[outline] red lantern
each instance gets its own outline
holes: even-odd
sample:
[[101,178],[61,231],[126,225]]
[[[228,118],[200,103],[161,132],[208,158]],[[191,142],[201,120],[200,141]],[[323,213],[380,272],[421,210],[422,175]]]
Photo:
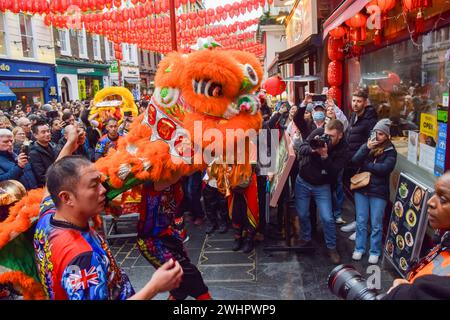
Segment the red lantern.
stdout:
[[342,105],[342,92],[340,88],[335,86],[332,86],[328,91],[328,96],[337,101],[336,102],[337,106],[341,107]]
[[371,6],[376,5],[380,10],[382,14],[385,14],[389,11],[395,7],[396,1],[394,0],[373,0],[365,7],[367,8]]
[[285,91],[286,89],[286,83],[278,76],[274,76],[269,78],[261,85],[262,88],[266,90],[267,93],[273,96],[279,95]]
[[344,37],[347,31],[347,29],[345,27],[341,26],[338,27],[330,31],[330,35],[334,38],[339,39]]
[[340,39],[337,38],[329,37],[328,42],[328,56],[330,60],[342,60],[344,59],[344,55],[343,48],[344,44],[343,39],[339,38]]
[[413,11],[417,9],[420,9],[430,7],[432,6],[432,0],[402,0],[403,6],[404,11]]
[[392,72],[389,71],[387,74],[387,79],[382,79],[377,82],[380,88],[387,92],[391,92],[394,90],[394,86],[396,86],[400,85],[401,81],[400,77],[396,74]]
[[345,21],[345,24],[351,28],[352,28],[352,32],[354,32],[359,28],[360,32],[360,36],[355,37],[355,42],[360,40],[363,41],[366,39],[366,26],[367,18],[364,14],[360,13],[357,13],[356,15],[349,19]]
[[327,79],[330,86],[340,86],[342,83],[342,73],[343,67],[341,62],[339,61],[332,61],[328,66]]

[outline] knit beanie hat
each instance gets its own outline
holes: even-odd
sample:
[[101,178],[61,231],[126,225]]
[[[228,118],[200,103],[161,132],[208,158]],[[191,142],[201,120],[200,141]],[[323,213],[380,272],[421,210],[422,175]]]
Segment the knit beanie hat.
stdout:
[[391,122],[390,120],[386,118],[387,119],[383,119],[377,122],[373,129],[375,131],[380,131],[384,133],[388,136],[390,136],[390,130]]

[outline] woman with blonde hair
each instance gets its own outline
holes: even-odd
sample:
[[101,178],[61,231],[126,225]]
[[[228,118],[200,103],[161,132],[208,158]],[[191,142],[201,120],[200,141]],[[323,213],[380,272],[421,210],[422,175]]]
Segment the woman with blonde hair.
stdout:
[[12,130],[13,136],[13,150],[15,154],[20,154],[22,145],[26,142],[28,142],[25,132],[21,127],[16,127]]

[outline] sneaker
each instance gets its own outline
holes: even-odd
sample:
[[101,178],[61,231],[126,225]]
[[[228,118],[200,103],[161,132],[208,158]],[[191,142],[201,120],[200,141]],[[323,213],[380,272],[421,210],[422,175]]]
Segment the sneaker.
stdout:
[[340,264],[341,261],[340,256],[336,249],[328,249],[328,255],[332,263],[336,265]]
[[377,264],[379,259],[379,256],[374,255],[370,255],[368,261],[371,264]]
[[219,227],[216,225],[209,225],[206,230],[206,234],[210,234],[214,233],[214,231]]
[[355,241],[356,237],[356,232],[352,233],[349,237],[349,240],[354,241]]
[[356,229],[356,221],[353,222],[348,224],[342,227],[341,228],[340,230],[344,232],[354,232]]
[[341,218],[343,217],[339,217],[335,219],[335,223],[339,225],[344,224],[347,222]]
[[352,255],[352,259],[356,261],[358,261],[362,259],[363,252],[362,254],[362,252],[354,251]]

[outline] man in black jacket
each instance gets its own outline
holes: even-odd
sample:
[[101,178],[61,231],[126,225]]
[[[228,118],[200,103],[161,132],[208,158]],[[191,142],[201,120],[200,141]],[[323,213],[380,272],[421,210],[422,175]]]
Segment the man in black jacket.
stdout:
[[350,119],[349,126],[345,134],[347,142],[349,146],[350,158],[356,153],[363,144],[367,143],[367,141],[373,128],[378,121],[378,117],[375,108],[368,104],[368,97],[365,91],[360,90],[354,93],[352,97],[352,108],[353,112]]
[[[330,185],[336,181],[339,171],[346,166],[348,159],[348,146],[343,136],[343,124],[338,120],[332,120],[327,124],[325,128],[319,128],[313,131],[309,137],[299,147],[300,162],[298,175],[295,188],[296,208],[300,218],[302,234],[302,238],[300,242],[300,246],[311,247],[311,224],[309,216],[309,206],[311,198],[315,200],[323,226],[326,244],[331,261],[336,264],[340,263],[340,258],[336,248],[336,235],[335,222],[332,210],[332,201]],[[320,140],[325,142],[321,144],[316,143]]]
[[38,122],[32,126],[32,133],[36,140],[32,145],[29,155],[29,161],[37,181],[38,187],[42,187],[45,185],[46,173],[51,164],[53,164],[57,156],[56,146],[51,142],[52,135],[49,127],[46,123],[42,122]]

